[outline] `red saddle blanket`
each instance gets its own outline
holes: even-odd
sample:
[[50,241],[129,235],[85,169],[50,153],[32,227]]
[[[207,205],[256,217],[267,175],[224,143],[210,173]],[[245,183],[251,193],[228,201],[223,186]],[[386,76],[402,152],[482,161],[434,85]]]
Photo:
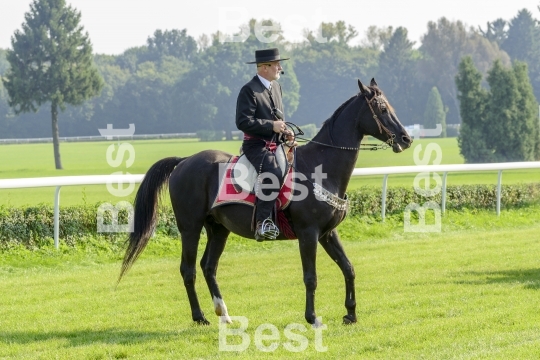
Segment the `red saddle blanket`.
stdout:
[[[256,195],[247,191],[241,190],[235,186],[231,178],[231,171],[233,166],[239,157],[232,157],[227,166],[224,177],[221,179],[217,195],[213,203],[212,208],[219,206],[230,204],[245,204],[253,207],[256,199]],[[283,210],[287,208],[292,200],[294,189],[293,172],[291,167],[286,175],[278,196],[276,199],[277,217],[276,221],[278,227],[285,237],[289,239],[296,239],[297,237]]]
[[[238,203],[254,206],[256,198],[255,194],[241,190],[239,187],[235,186],[231,178],[231,171],[234,164],[235,164],[239,157],[235,156],[229,161],[225,172],[225,176],[221,179],[219,189],[216,197],[211,208],[227,204]],[[291,167],[285,177],[283,185],[276,200],[276,208],[279,210],[283,210],[287,208],[291,202],[294,190],[294,182],[292,176],[292,167]]]

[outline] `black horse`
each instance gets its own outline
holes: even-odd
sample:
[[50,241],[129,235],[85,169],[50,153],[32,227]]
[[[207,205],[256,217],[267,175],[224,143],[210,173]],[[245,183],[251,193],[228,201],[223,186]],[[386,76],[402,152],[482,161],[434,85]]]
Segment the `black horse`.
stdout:
[[[356,323],[355,278],[354,270],[343,249],[336,228],[345,216],[345,192],[357,159],[362,140],[365,135],[370,135],[386,143],[396,154],[409,147],[412,141],[373,78],[368,88],[358,81],[360,91],[340,106],[324,124],[318,134],[306,145],[297,147],[295,171],[306,176],[298,182],[311,189],[304,199],[291,202],[286,211],[298,240],[306,292],[305,318],[309,324],[319,325],[315,311],[315,291],[317,286],[316,265],[317,244],[319,243],[340,268],[344,276],[346,289],[345,306],[348,314],[343,317],[344,324]],[[219,165],[228,162],[233,155],[221,151],[210,150],[203,151],[186,158],[170,157],[156,162],[148,171],[136,195],[135,203],[134,230],[130,235],[120,274],[119,282],[145,248],[155,228],[159,194],[168,179],[171,200],[182,242],[182,253],[180,270],[190,303],[193,321],[203,324],[209,324],[200,307],[195,288],[197,250],[202,229],[206,229],[207,243],[200,265],[214,302],[215,311],[222,321],[231,322],[216,280],[218,262],[231,231],[246,238],[255,238],[251,227],[252,208],[241,203],[211,208],[219,187]],[[327,176],[321,183],[316,185],[310,179],[318,166]],[[281,234],[278,240],[286,238]]]

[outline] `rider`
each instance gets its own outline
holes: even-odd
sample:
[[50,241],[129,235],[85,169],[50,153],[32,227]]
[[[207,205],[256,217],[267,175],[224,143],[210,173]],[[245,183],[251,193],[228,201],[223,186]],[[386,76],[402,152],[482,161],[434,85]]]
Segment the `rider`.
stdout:
[[[257,74],[246,84],[241,89],[237,99],[236,120],[236,125],[238,129],[244,132],[242,151],[257,170],[259,174],[263,187],[257,186],[257,199],[255,207],[255,238],[259,241],[266,239],[275,239],[279,233],[279,230],[272,220],[271,216],[275,201],[281,187],[282,175],[274,154],[271,150],[278,144],[282,142],[279,135],[283,133],[290,134],[283,120],[283,107],[281,86],[277,81],[282,73],[282,68],[280,62],[290,58],[281,58],[277,48],[268,49],[255,51],[255,60],[246,64],[257,64]],[[274,183],[277,177],[279,184]],[[259,198],[264,194],[264,199]]]

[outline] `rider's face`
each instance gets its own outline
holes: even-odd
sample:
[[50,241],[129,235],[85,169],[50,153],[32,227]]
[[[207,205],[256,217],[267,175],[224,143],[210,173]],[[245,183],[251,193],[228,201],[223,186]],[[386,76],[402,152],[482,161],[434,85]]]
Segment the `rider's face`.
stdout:
[[282,69],[281,65],[279,61],[275,61],[273,62],[258,64],[258,73],[266,79],[270,81],[277,80],[280,78],[280,74]]

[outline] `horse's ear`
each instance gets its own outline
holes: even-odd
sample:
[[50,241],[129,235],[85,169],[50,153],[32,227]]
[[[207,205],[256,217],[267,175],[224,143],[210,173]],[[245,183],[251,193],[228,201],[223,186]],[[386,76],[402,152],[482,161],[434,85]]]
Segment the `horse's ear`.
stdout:
[[377,87],[378,87],[378,85],[373,77],[371,80],[370,86]]
[[363,95],[368,95],[370,94],[370,90],[358,79],[358,85],[360,90]]

